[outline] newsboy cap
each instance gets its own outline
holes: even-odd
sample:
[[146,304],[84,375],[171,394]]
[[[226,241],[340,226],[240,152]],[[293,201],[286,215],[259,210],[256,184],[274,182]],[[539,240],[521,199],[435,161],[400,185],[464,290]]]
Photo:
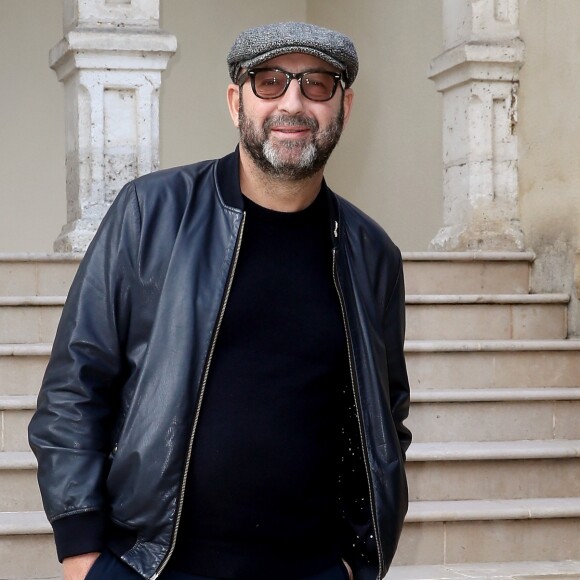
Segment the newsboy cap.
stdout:
[[358,71],[358,57],[353,43],[350,38],[339,32],[308,23],[298,22],[285,22],[265,25],[249,29],[241,33],[235,41],[227,57],[227,61],[232,82],[237,83],[241,69],[252,68],[268,60],[281,55],[291,53],[302,53],[316,56],[343,72],[345,84],[348,88],[354,81]]

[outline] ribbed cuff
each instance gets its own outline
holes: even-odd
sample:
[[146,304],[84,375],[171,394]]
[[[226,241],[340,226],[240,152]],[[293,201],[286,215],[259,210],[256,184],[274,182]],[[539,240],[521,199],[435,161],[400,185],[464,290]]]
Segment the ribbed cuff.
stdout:
[[105,532],[107,519],[103,511],[91,511],[63,517],[52,522],[58,558],[60,562],[65,558],[92,552],[101,552],[105,546]]

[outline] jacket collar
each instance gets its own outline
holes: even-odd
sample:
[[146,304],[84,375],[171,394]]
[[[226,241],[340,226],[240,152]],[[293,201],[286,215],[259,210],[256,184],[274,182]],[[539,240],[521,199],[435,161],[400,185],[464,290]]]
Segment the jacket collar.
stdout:
[[239,147],[236,147],[235,151],[224,157],[218,160],[217,165],[216,178],[219,192],[224,203],[229,206],[243,211],[243,199],[240,187],[239,168]]
[[[216,178],[219,191],[223,200],[226,205],[242,210],[244,209],[243,198],[240,187],[239,164],[239,146],[237,146],[234,152],[218,160],[217,165]],[[338,199],[336,195],[328,186],[323,178],[320,194],[326,198],[330,221],[333,243],[335,246],[340,231],[339,226],[339,208]]]

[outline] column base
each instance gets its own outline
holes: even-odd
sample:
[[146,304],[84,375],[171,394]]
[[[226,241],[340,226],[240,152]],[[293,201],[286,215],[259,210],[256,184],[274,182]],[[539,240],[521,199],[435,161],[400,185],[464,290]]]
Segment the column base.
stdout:
[[53,244],[54,251],[58,253],[84,253],[92,240],[100,224],[101,219],[95,219],[91,220],[85,219],[79,219],[65,225],[60,234]]
[[470,228],[462,223],[461,225],[447,226],[441,229],[429,244],[429,249],[435,251],[525,251],[523,231],[518,227],[509,226],[495,229]]

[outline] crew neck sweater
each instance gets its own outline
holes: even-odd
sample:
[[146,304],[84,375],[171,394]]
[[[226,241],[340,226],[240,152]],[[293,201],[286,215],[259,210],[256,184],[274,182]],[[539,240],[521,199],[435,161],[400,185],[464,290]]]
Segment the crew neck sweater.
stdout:
[[337,480],[338,482],[341,391],[347,380],[346,340],[338,295],[333,281],[331,231],[325,197],[320,194],[306,210],[288,213],[269,210],[244,197],[246,220],[232,286],[217,339],[195,433],[176,548],[169,566],[186,573],[231,580],[296,580],[329,568],[339,560]]

